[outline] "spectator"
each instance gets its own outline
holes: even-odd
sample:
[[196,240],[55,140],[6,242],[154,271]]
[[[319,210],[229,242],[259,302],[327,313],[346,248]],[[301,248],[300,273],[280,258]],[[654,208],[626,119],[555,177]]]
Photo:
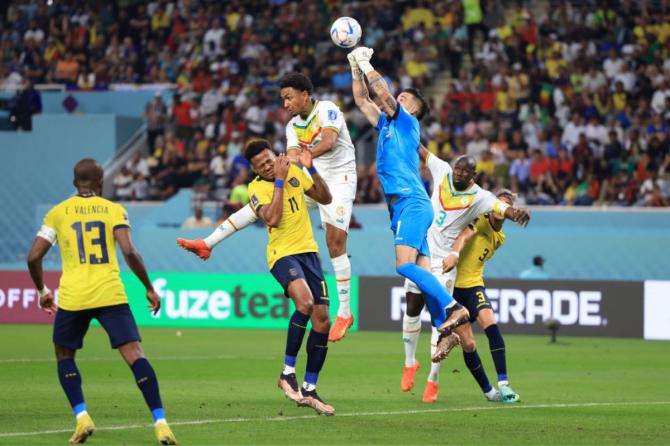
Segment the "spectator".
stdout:
[[162,98],[162,91],[155,91],[153,100],[147,103],[145,107],[144,115],[147,122],[147,136],[149,149],[152,154],[155,150],[157,137],[164,135],[167,122],[167,107]]
[[189,142],[193,136],[193,119],[194,115],[190,101],[183,99],[181,93],[176,93],[173,97],[172,114],[174,118],[176,136],[181,140]]
[[467,144],[466,149],[466,154],[474,157],[478,161],[482,158],[482,154],[489,150],[489,142],[478,128],[475,132],[475,137]]
[[42,113],[42,103],[40,91],[34,89],[31,80],[24,80],[23,87],[10,102],[10,120],[15,130],[32,131],[32,115]]
[[78,61],[74,57],[71,51],[65,53],[64,58],[58,62],[56,66],[56,70],[55,79],[69,84],[76,84],[79,72],[80,65]]
[[213,227],[213,221],[208,217],[203,215],[203,209],[201,205],[194,205],[194,215],[186,219],[183,223],[182,228],[192,229],[209,228]]
[[121,201],[128,201],[132,199],[132,184],[134,180],[134,176],[126,166],[123,166],[120,171],[113,179],[113,183],[115,187],[116,195],[116,200]]
[[538,255],[532,258],[532,266],[529,268],[521,272],[519,278],[526,280],[545,280],[549,279],[549,275],[544,268],[545,259],[542,256]]
[[530,184],[530,162],[525,151],[521,151],[518,157],[511,163],[509,173],[511,180],[512,191],[515,193],[523,192],[524,193],[528,191]]
[[149,191],[150,187],[149,183],[144,175],[138,172],[135,176],[131,185],[132,199],[138,201],[143,201],[149,199]]

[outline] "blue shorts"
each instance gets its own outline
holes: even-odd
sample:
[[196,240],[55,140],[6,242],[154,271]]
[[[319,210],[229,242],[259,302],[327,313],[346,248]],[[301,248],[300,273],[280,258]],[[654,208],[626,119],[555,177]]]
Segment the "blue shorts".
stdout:
[[97,319],[105,330],[109,338],[112,349],[127,343],[141,340],[137,326],[128,304],[114,305],[90,309],[73,311],[58,309],[53,328],[53,341],[55,345],[75,350],[82,348],[83,340],[92,319]]
[[391,221],[391,229],[394,234],[394,245],[403,245],[412,247],[416,249],[420,255],[430,257],[430,252],[427,240],[427,233],[432,223],[434,214],[430,200],[413,197],[403,197],[389,205],[389,209]]
[[480,286],[468,288],[454,288],[453,297],[457,302],[467,308],[470,314],[470,323],[476,321],[479,312],[484,308],[492,309],[491,303],[487,295],[484,287]]
[[329,299],[328,290],[324,280],[319,254],[314,252],[309,252],[283,257],[276,261],[271,271],[276,280],[280,283],[284,290],[285,297],[290,297],[288,293],[288,287],[291,282],[298,279],[305,279],[314,299],[314,305],[329,305]]

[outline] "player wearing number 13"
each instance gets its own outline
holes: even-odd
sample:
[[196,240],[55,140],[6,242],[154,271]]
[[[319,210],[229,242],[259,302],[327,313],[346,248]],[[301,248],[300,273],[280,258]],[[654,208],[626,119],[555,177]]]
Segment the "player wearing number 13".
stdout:
[[[82,380],[75,362],[75,352],[83,346],[83,340],[92,319],[97,319],[108,334],[112,348],[117,349],[130,367],[154,419],[156,436],[160,444],[176,444],[176,440],[167,424],[155,372],[145,357],[140,343],[141,339],[120,278],[115,246],[117,241],[130,268],[145,286],[151,310],[155,313],[160,309],[160,299],[153,289],[142,260],[130,238],[130,227],[127,214],[123,207],[99,196],[102,189],[103,170],[94,159],[82,159],[74,167],[74,183],[78,194],[55,206],[49,211],[28,255],[28,265],[32,279],[39,292],[41,308],[49,314],[56,313],[53,331],[53,339],[57,359],[59,380],[76,417],[76,430],[70,439],[70,443],[83,443],[94,432],[95,426],[86,409],[82,388]],[[42,259],[56,241],[60,246],[63,272],[60,280],[58,308],[51,292],[43,282]]]

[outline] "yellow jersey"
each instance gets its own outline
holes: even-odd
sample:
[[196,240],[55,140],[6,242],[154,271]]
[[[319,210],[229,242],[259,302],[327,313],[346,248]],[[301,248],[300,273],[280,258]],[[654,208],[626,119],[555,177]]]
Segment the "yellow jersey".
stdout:
[[473,228],[475,232],[474,236],[470,242],[465,246],[460,255],[460,259],[458,263],[457,275],[455,287],[460,288],[469,288],[477,286],[484,286],[484,278],[483,278],[485,263],[494,255],[495,251],[505,243],[506,236],[502,230],[496,231],[491,225],[487,216],[482,214],[474,224]]
[[[305,197],[305,192],[313,186],[312,180],[295,164],[291,164],[284,184],[283,203],[283,211],[278,227],[274,228],[268,227],[267,263],[270,270],[276,261],[284,257],[296,254],[311,252],[318,252],[318,246],[313,236],[310,217],[307,208]],[[259,175],[248,185],[251,206],[257,214],[262,205],[268,205],[272,200],[274,189],[274,182],[263,179]]]
[[126,210],[118,204],[97,196],[83,197],[78,195],[65,200],[51,209],[47,214],[38,235],[53,244],[59,243],[62,262],[62,275],[60,280],[58,296],[58,307],[69,311],[82,310],[127,303],[127,297],[119,275],[119,269],[113,232],[117,228],[130,227]]

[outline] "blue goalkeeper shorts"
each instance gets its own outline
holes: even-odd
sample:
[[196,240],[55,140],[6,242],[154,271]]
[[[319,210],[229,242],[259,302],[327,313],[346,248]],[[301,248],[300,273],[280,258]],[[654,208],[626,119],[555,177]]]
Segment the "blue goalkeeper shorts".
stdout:
[[434,214],[430,200],[413,197],[402,197],[389,204],[389,210],[391,221],[391,229],[394,235],[394,245],[400,245],[409,246],[417,249],[419,255],[430,257],[430,251],[428,246],[427,237],[428,230],[432,223]]

